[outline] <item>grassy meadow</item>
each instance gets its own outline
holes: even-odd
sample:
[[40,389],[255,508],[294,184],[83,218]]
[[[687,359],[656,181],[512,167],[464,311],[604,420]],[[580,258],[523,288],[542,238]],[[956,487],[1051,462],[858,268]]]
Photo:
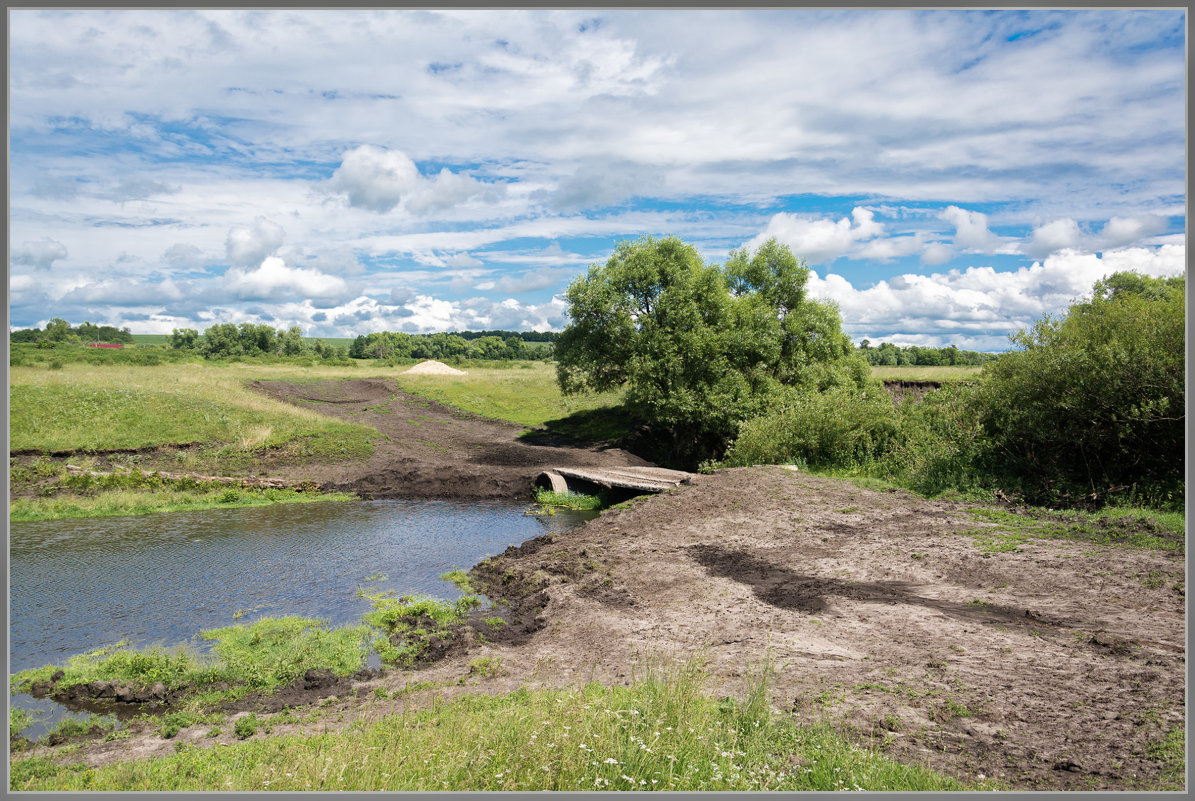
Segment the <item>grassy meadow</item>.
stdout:
[[[913,791],[997,789],[991,782],[967,784],[920,766],[897,763],[878,751],[854,745],[824,723],[801,723],[791,714],[773,711],[767,697],[766,675],[758,673],[743,700],[714,700],[703,692],[707,675],[696,663],[669,668],[650,667],[628,687],[609,687],[591,683],[564,689],[520,689],[504,695],[469,694],[446,701],[433,697],[438,688],[429,686],[422,703],[393,705],[385,690],[378,691],[374,718],[336,733],[270,735],[274,726],[300,722],[319,727],[321,710],[300,718],[290,711],[267,717],[243,716],[234,725],[238,742],[203,748],[180,740],[175,754],[157,759],[118,762],[94,769],[41,757],[13,761],[9,786],[13,791],[64,790],[185,791],[190,790],[393,791],[682,790],[866,790]],[[478,678],[502,668],[498,660],[476,661]],[[206,736],[219,736],[220,728],[212,727]]]

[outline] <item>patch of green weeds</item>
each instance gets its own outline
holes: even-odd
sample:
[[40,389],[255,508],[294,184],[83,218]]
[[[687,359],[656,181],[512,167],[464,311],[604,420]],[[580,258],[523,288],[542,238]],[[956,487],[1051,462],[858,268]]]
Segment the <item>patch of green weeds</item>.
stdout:
[[429,681],[421,681],[417,682],[410,682],[403,687],[395,690],[392,695],[393,698],[399,698],[413,693],[432,689],[436,687],[436,683]]
[[442,574],[440,578],[451,583],[455,586],[463,593],[467,595],[474,595],[476,592],[471,583],[466,571],[455,569],[455,570]]
[[254,735],[257,731],[259,727],[259,722],[254,712],[249,714],[237,720],[234,726],[234,733],[238,739],[244,740]]
[[[1004,509],[986,508],[971,508],[966,511],[976,519],[995,524],[1015,536],[1027,538],[1058,539],[1112,546],[1185,552],[1185,525],[1180,514],[1119,507],[1109,507],[1098,513],[1069,510],[1026,509],[1016,513]],[[971,530],[963,533],[975,534],[983,530]]]
[[472,660],[469,664],[469,673],[472,675],[478,675],[484,677],[498,675],[502,668],[502,660],[497,657],[483,657]]
[[948,697],[944,699],[943,708],[951,717],[958,718],[969,718],[974,716],[974,712],[963,704],[959,703],[952,698]]
[[1164,738],[1150,743],[1146,748],[1146,754],[1150,759],[1162,763],[1164,785],[1161,789],[1184,789],[1185,764],[1185,733],[1183,728],[1177,727],[1168,731]]
[[493,616],[485,618],[484,622],[486,626],[492,629],[498,629],[508,625],[506,620],[497,616]]
[[323,622],[295,616],[262,619],[248,625],[238,625],[200,632],[202,638],[213,643],[211,654],[199,655],[189,648],[135,650],[121,643],[69,658],[63,666],[49,665],[20,672],[10,678],[10,687],[17,691],[32,682],[47,681],[60,668],[64,675],[55,685],[61,689],[97,681],[117,682],[147,688],[161,682],[167,690],[181,689],[192,694],[197,703],[210,705],[241,697],[255,690],[268,693],[301,677],[310,668],[330,669],[337,676],[349,675],[363,664],[370,628],[365,625],[330,628]]
[[593,511],[603,509],[606,505],[603,498],[599,495],[590,495],[569,491],[560,493],[542,488],[535,488],[535,502],[542,507],[564,508],[582,511]]
[[174,712],[166,715],[160,720],[159,733],[164,739],[170,739],[177,735],[180,730],[202,722],[206,722],[202,715],[183,712]]
[[383,662],[404,666],[412,665],[427,652],[433,641],[445,643],[458,637],[468,611],[481,604],[481,599],[471,593],[451,602],[420,595],[393,598],[389,592],[363,595],[372,602],[372,610],[361,617],[363,621],[381,631],[383,635],[374,640],[374,646]]

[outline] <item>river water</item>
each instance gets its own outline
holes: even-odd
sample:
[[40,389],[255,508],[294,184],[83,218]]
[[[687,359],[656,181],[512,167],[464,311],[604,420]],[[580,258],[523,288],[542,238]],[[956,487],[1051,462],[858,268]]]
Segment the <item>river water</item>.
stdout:
[[552,516],[528,515],[526,503],[405,499],[297,504],[121,517],[11,523],[9,548],[10,604],[10,672],[62,661],[69,656],[125,640],[135,646],[191,642],[198,631],[251,621],[262,616],[302,615],[338,624],[356,623],[370,605],[356,591],[392,590],[397,596],[420,593],[446,599],[460,597],[459,589],[439,576],[453,569],[467,570],[483,558],[550,531],[560,531],[579,524],[594,513],[559,512]]

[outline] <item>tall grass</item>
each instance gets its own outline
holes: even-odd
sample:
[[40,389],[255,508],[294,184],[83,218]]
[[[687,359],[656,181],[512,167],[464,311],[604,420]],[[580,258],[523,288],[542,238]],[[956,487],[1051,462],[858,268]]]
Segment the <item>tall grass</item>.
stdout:
[[742,701],[715,701],[702,693],[706,673],[690,664],[670,669],[654,669],[627,688],[590,684],[570,689],[520,690],[501,696],[471,695],[393,714],[357,731],[319,735],[258,738],[217,748],[190,748],[161,759],[123,762],[92,770],[34,759],[13,764],[10,785],[12,790],[255,790],[320,791],[755,790],[893,790],[912,791],[986,789],[991,785],[965,784],[922,767],[903,765],[847,741],[826,725],[800,726],[790,717],[770,710],[765,685],[757,683]]

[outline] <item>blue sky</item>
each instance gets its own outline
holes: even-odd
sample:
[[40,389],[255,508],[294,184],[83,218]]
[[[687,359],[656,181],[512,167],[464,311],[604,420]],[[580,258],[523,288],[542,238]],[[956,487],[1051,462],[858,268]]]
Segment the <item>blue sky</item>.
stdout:
[[859,339],[1003,351],[1009,334],[1085,295],[1095,280],[1116,269],[1171,276],[1185,272],[1186,10],[942,11],[885,10],[587,11],[222,10],[10,10],[10,326],[41,326],[52,316],[128,327],[137,334],[247,321],[301,327],[311,336],[349,336],[376,330],[559,329],[567,323],[563,289],[591,263],[606,261],[616,242],[647,234],[680,236],[713,262],[774,236],[810,263],[812,295],[838,303],[846,332]]

